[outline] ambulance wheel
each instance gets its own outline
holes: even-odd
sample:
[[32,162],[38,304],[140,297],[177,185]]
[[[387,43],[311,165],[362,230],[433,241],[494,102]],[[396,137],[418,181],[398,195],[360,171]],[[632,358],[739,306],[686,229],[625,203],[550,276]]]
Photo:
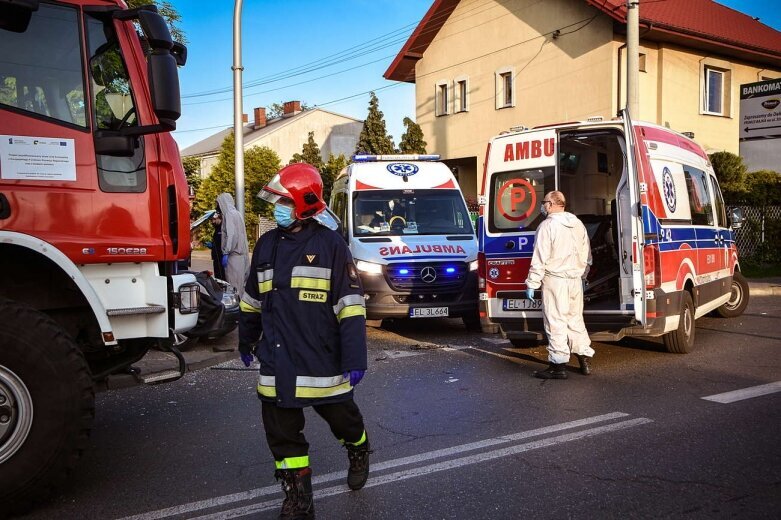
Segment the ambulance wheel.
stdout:
[[664,334],[663,339],[664,344],[668,352],[681,354],[690,352],[694,346],[695,332],[695,310],[691,294],[687,291],[683,291],[680,315],[678,328],[674,331]]
[[732,280],[730,298],[727,302],[720,307],[716,309],[716,313],[723,318],[730,318],[737,317],[743,314],[749,302],[749,284],[740,272],[735,271]]
[[19,513],[29,508],[33,503],[46,498],[57,485],[63,482],[77,462],[86,446],[94,415],[94,390],[88,367],[76,344],[57,323],[44,313],[10,300],[0,299],[0,316],[4,317],[0,330],[0,511]]

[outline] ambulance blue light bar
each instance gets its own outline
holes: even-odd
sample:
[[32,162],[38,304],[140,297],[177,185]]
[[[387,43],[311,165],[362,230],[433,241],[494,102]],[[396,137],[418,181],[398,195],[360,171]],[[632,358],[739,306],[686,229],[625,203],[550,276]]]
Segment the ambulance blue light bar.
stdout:
[[390,161],[439,161],[441,156],[438,154],[403,154],[379,155],[357,154],[352,157],[352,162],[367,162]]

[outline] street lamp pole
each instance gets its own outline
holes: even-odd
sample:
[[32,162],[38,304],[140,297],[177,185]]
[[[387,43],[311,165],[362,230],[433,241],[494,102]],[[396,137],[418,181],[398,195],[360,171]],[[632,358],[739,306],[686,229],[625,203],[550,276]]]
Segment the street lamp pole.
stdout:
[[241,17],[243,0],[235,0],[234,5],[233,32],[233,62],[234,120],[234,139],[235,143],[234,154],[235,184],[235,196],[236,208],[244,218],[244,180],[243,125],[242,86],[242,75],[243,67],[241,63],[242,52],[241,47]]

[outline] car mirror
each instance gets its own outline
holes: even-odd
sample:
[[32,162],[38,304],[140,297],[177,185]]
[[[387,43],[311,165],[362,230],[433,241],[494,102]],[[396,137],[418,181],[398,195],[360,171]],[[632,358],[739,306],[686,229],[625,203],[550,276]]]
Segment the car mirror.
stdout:
[[737,207],[733,207],[735,208],[731,208],[729,216],[729,223],[731,228],[736,230],[741,228],[743,224],[744,220],[744,216],[741,208]]

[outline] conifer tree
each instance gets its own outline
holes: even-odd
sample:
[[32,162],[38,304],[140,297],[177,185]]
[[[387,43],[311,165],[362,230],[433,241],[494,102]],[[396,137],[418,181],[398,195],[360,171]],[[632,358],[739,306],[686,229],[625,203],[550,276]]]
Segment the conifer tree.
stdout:
[[368,110],[368,114],[359,137],[355,152],[358,154],[394,154],[395,148],[392,137],[387,134],[386,125],[383,114],[379,109],[379,102],[377,97],[374,92],[371,92]]
[[324,163],[322,159],[321,152],[318,145],[314,139],[314,132],[309,132],[307,142],[303,145],[301,153],[295,153],[288,164],[298,163],[302,162],[310,164],[314,166],[321,172]]
[[404,117],[403,122],[406,129],[405,133],[402,136],[399,146],[400,153],[405,154],[426,154],[426,142],[422,130],[418,124],[413,121],[408,117]]

